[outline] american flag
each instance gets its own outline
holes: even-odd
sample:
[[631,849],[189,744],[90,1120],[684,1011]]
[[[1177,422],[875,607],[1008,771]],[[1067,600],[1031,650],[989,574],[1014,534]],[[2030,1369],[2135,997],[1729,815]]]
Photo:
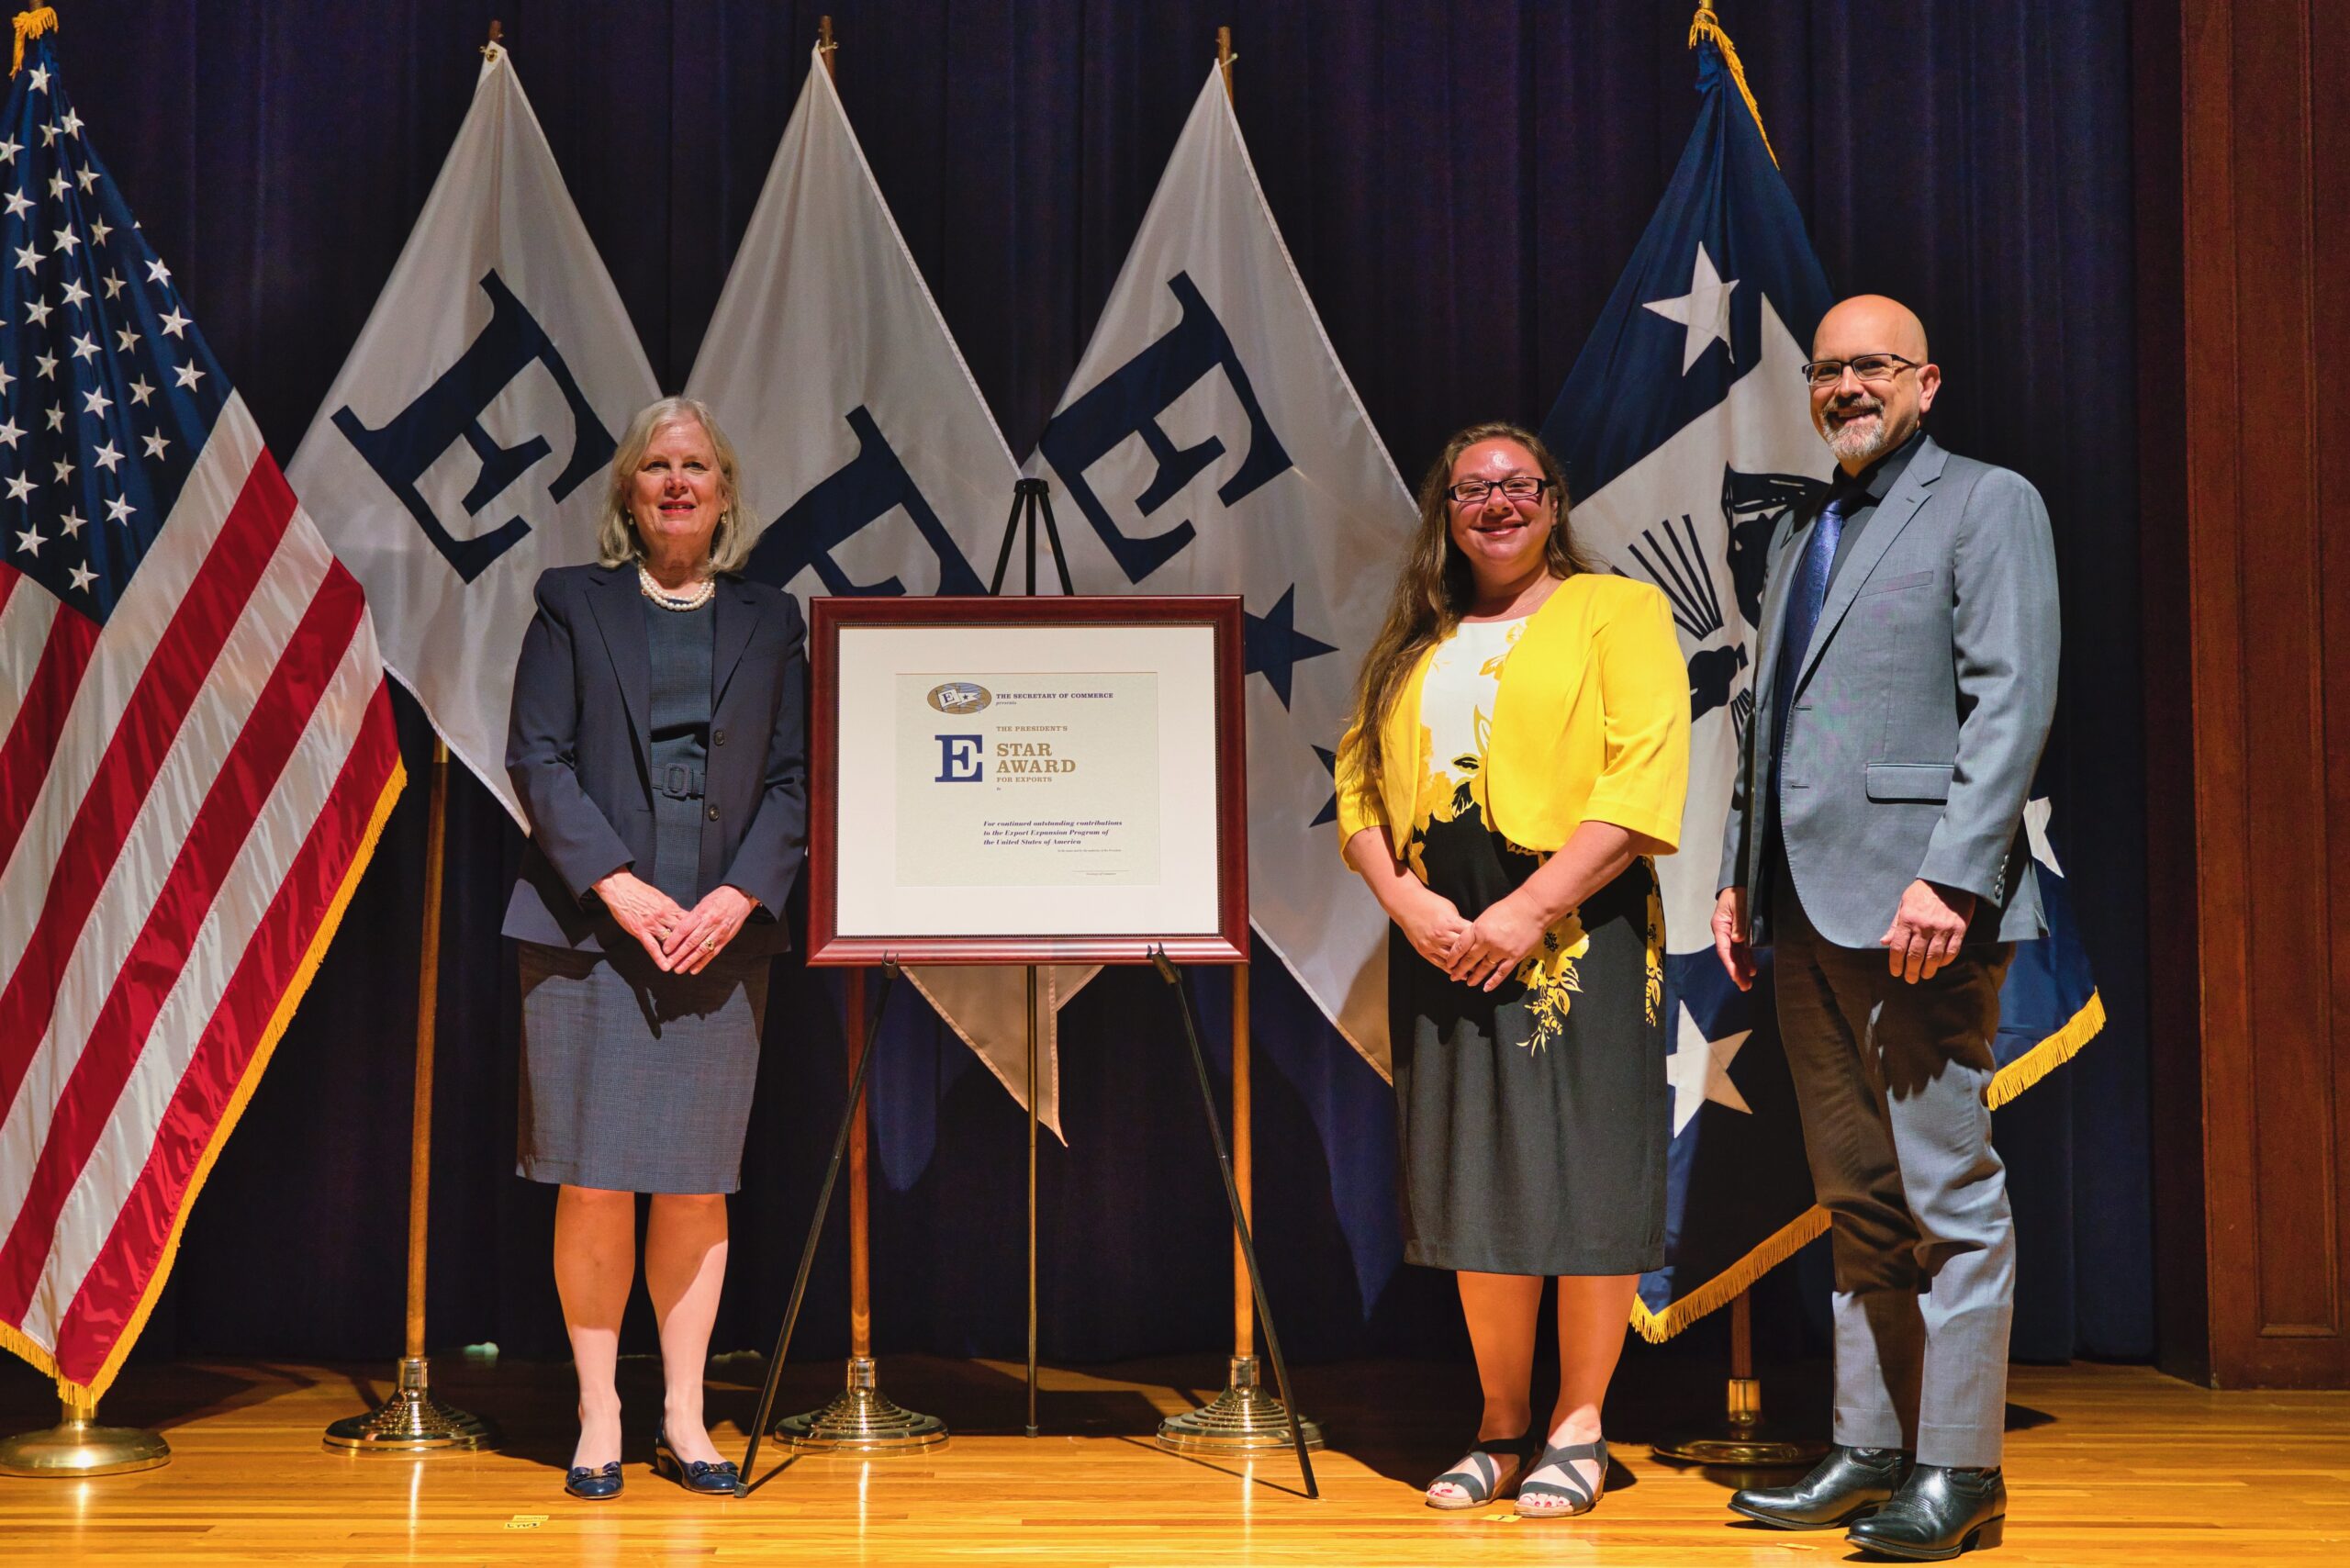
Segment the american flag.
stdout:
[[361,589],[314,531],[89,141],[44,38],[28,46],[0,119],[0,1341],[72,1389],[96,1394],[111,1381],[163,1281],[188,1209],[324,950],[403,779],[380,659]]

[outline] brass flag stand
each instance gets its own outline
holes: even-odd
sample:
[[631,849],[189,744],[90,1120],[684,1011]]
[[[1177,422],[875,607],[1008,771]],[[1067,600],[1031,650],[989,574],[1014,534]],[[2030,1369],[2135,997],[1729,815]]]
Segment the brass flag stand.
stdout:
[[[1262,1386],[1255,1345],[1255,1302],[1242,1231],[1236,1227],[1233,1261],[1235,1341],[1226,1386],[1209,1404],[1163,1420],[1156,1439],[1161,1447],[1181,1454],[1232,1456],[1292,1448],[1291,1412],[1281,1400]],[[1237,1204],[1245,1224],[1253,1224],[1253,1141],[1248,966],[1239,965],[1232,969],[1232,1170]],[[1221,26],[1217,32],[1218,60],[1228,98],[1233,92],[1231,29]],[[1300,1415],[1295,1421],[1295,1439],[1304,1448],[1323,1447],[1324,1436],[1316,1424]]]
[[1658,1457],[1707,1465],[1739,1468],[1797,1467],[1811,1464],[1825,1455],[1829,1444],[1816,1439],[1797,1438],[1770,1427],[1762,1417],[1760,1381],[1754,1376],[1751,1300],[1742,1290],[1730,1303],[1731,1361],[1724,1419],[1717,1426],[1697,1432],[1675,1436],[1655,1445],[1651,1451]]
[[[871,1343],[867,1107],[862,1094],[853,1096],[847,1149],[851,1344],[843,1392],[822,1407],[782,1418],[774,1430],[796,1450],[871,1454],[918,1451],[945,1442],[949,1430],[940,1418],[903,1408],[878,1389]],[[867,1004],[867,970],[854,968],[846,976],[845,1014],[851,1078],[861,1082],[863,1056],[871,1049]],[[819,50],[829,77],[834,74],[837,45],[829,14],[819,20]]]
[[[1161,1421],[1156,1439],[1162,1448],[1182,1454],[1235,1456],[1287,1450],[1298,1442],[1309,1449],[1324,1447],[1324,1435],[1316,1423],[1301,1416],[1292,1439],[1290,1410],[1281,1398],[1263,1386],[1255,1345],[1255,1296],[1242,1233],[1236,1227],[1233,1258],[1235,1345],[1225,1387],[1208,1404]],[[1253,1226],[1252,1125],[1250,1076],[1249,969],[1244,964],[1232,969],[1232,1171],[1237,1203],[1244,1221]]]
[[[746,1495],[755,1485],[754,1467],[763,1437],[767,1433],[778,1386],[802,1305],[834,1185],[846,1158],[858,1119],[882,1016],[891,991],[901,971],[893,958],[884,958],[882,986],[869,1020],[860,1020],[864,1047],[856,1052],[842,1120],[811,1219],[775,1348],[771,1356],[744,1457],[740,1465],[738,1493]],[[852,1358],[851,1376],[856,1377],[856,1360]]]
[[[820,1409],[783,1417],[775,1433],[797,1450],[874,1454],[916,1451],[945,1442],[949,1431],[941,1418],[902,1408],[878,1389],[871,1344],[867,1109],[864,1095],[855,1096],[846,1151],[850,1259],[850,1348],[844,1391]],[[878,1022],[867,1024],[867,969],[851,969],[846,977],[846,1014],[851,1078],[861,1082],[863,1058],[870,1050]]]
[[60,1425],[44,1430],[20,1434],[0,1441],[0,1476],[36,1478],[77,1479],[129,1473],[159,1468],[170,1462],[171,1450],[160,1434],[145,1429],[99,1426],[95,1420],[96,1400],[73,1394],[64,1394]]
[[337,1420],[327,1428],[322,1440],[327,1448],[354,1453],[398,1454],[495,1450],[499,1442],[492,1428],[476,1417],[440,1403],[431,1393],[425,1347],[425,1275],[428,1236],[433,1075],[449,761],[447,747],[436,735],[428,818],[412,1113],[404,1350],[393,1394],[373,1412]]

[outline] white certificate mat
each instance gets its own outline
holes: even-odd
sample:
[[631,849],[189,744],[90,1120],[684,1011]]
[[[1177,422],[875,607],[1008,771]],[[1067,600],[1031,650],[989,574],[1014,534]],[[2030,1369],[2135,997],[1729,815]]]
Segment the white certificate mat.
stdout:
[[1214,627],[1206,624],[1022,626],[848,625],[839,628],[835,925],[840,937],[1187,935],[1218,931]]

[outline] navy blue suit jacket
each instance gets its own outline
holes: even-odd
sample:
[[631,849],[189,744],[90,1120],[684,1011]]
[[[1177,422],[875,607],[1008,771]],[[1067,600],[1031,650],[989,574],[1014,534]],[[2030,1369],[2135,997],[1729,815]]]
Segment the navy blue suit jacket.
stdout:
[[[508,936],[582,950],[602,950],[631,942],[590,888],[613,870],[653,862],[655,835],[649,760],[650,654],[636,570],[587,566],[550,568],[536,584],[537,613],[523,640],[514,688],[506,763],[532,830],[501,929]],[[714,593],[711,726],[697,887],[733,884],[761,904],[729,947],[749,953],[786,951],[790,940],[781,913],[805,856],[806,817],[804,623],[795,600],[776,588],[724,577]]]

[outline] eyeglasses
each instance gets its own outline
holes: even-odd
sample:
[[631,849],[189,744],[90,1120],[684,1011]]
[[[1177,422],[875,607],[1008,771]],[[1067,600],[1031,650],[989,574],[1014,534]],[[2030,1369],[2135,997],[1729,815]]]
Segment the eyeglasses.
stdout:
[[1505,498],[1514,502],[1531,502],[1539,500],[1551,482],[1546,478],[1528,476],[1512,476],[1497,481],[1482,478],[1468,479],[1450,486],[1446,492],[1451,500],[1460,505],[1475,505],[1484,501],[1497,487]]
[[1863,383],[1890,384],[1903,369],[1917,368],[1919,363],[1892,353],[1873,353],[1844,360],[1819,360],[1807,363],[1802,368],[1809,386],[1817,388],[1833,386],[1840,383],[1847,367]]

